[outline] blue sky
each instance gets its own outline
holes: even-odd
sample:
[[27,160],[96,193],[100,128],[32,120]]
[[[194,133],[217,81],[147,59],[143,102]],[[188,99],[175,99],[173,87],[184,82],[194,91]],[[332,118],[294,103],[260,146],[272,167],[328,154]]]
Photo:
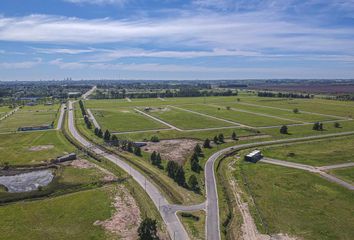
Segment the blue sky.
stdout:
[[68,77],[75,79],[230,79],[276,78],[354,78],[354,0],[218,0],[148,0],[0,0],[0,80],[58,80]]

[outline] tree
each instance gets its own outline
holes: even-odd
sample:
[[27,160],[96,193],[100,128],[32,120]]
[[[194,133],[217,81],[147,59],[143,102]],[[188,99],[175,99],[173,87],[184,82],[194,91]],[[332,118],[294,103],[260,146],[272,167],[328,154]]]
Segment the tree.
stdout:
[[173,161],[169,161],[167,164],[166,171],[168,172],[168,176],[173,179],[175,179],[177,168],[179,167],[177,163]]
[[237,136],[234,130],[231,137],[233,141],[234,140],[237,140]]
[[211,148],[210,143],[210,141],[207,137],[207,140],[206,138],[203,144],[203,147],[206,148]]
[[98,132],[97,136],[101,138],[102,138],[103,134],[103,133],[101,129],[99,129]]
[[320,131],[324,130],[323,129],[323,124],[319,122],[315,122],[317,123],[314,123],[313,128],[313,130]]
[[159,142],[159,140],[158,136],[155,135],[151,137],[151,142]]
[[218,140],[220,143],[224,143],[224,136],[221,132],[218,136]]
[[142,156],[140,147],[135,147],[134,150],[134,154],[137,156]]
[[153,151],[153,152],[150,157],[151,163],[154,165],[156,165],[156,159],[157,155],[156,151]]
[[335,128],[340,128],[341,126],[339,122],[335,122],[334,125]]
[[138,229],[138,235],[140,240],[158,240],[159,238],[157,235],[157,221],[153,219],[149,218],[145,218],[140,224],[139,228]]
[[196,155],[198,156],[202,156],[203,155],[202,150],[199,144],[196,144],[195,148],[194,149],[194,153],[198,154]]
[[280,129],[280,133],[283,134],[288,134],[288,127],[285,125],[283,125]]
[[200,189],[198,181],[195,175],[191,175],[188,180],[188,184],[191,190],[192,189],[194,192],[199,193]]
[[175,176],[175,179],[174,179],[177,183],[177,184],[181,186],[185,186],[186,185],[185,178],[185,174],[182,166],[178,166]]
[[218,137],[216,136],[214,136],[213,141],[215,144],[218,144]]
[[116,135],[113,135],[111,139],[112,141],[112,145],[117,146],[119,146],[119,141]]
[[198,160],[192,158],[190,161],[191,165],[191,170],[197,173],[201,172],[200,171],[200,166]]
[[161,166],[162,161],[160,153],[158,153],[156,157],[156,164],[157,166]]
[[94,132],[97,137],[99,130],[98,128],[95,128]]
[[127,145],[127,151],[132,153],[133,151],[133,143],[129,141]]
[[298,108],[294,108],[296,109],[293,109],[293,113],[295,113],[295,114],[299,113],[299,109]]
[[105,141],[109,141],[110,139],[111,134],[110,134],[109,130],[106,130],[104,134],[103,138]]

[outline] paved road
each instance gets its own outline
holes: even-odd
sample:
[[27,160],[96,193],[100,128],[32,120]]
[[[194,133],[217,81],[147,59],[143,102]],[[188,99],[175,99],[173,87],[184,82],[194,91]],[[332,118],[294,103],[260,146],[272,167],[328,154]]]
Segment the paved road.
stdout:
[[354,166],[354,163],[350,163],[331,165],[330,166],[316,167],[308,165],[295,163],[286,161],[268,158],[263,159],[259,161],[262,162],[277,165],[286,167],[299,169],[311,172],[320,174],[322,177],[328,180],[336,183],[350,190],[354,190],[354,186],[336,177],[325,172],[323,171],[326,170],[338,168],[349,167]]
[[[206,239],[211,240],[220,240],[220,230],[219,213],[218,198],[217,194],[215,174],[214,167],[215,161],[221,156],[230,151],[234,150],[238,150],[255,147],[278,144],[295,142],[298,141],[307,141],[330,137],[336,137],[349,135],[353,135],[354,131],[349,132],[345,132],[339,133],[327,134],[316,136],[300,137],[302,138],[285,139],[244,144],[230,147],[221,150],[213,154],[207,161],[205,167],[205,184],[207,200],[206,210],[207,214],[206,221]],[[327,178],[333,178],[332,176]]]
[[82,97],[85,101],[88,97],[88,96],[92,94],[97,88],[97,86],[93,86],[92,89],[89,90],[89,91],[82,95]]
[[62,104],[60,110],[60,115],[58,120],[57,127],[56,129],[59,130],[62,128],[64,117],[65,108],[65,104]]
[[[73,105],[71,101],[69,103],[68,122],[69,130],[75,139],[95,153],[104,157],[117,165],[132,176],[137,183],[145,190],[152,200],[155,205],[158,209],[167,227],[169,233],[172,239],[180,240],[184,240],[189,239],[188,235],[182,224],[179,219],[175,213],[179,208],[174,205],[170,205],[167,200],[160,192],[154,184],[147,179],[138,171],[133,168],[124,161],[117,157],[117,156],[104,151],[93,144],[80,135],[77,130],[74,123]],[[183,210],[184,206],[179,207]],[[171,210],[173,207],[173,211]]]
[[134,110],[148,117],[153,119],[154,120],[159,122],[171,128],[172,129],[174,129],[178,131],[182,131],[182,130],[164,121],[160,119],[150,115],[136,108],[134,108]]
[[87,114],[88,112],[89,117],[92,121],[95,127],[96,128],[101,129],[101,128],[99,124],[96,120],[90,109],[87,109]]

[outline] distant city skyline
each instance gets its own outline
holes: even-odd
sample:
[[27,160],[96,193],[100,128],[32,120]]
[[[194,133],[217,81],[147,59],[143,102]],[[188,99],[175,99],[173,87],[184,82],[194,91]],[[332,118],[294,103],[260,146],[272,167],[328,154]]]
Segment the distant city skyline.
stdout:
[[233,0],[194,0],[186,1],[176,0],[152,1],[134,0],[12,0],[2,1],[0,12],[0,80],[61,80],[68,77],[74,80],[85,79],[144,79],[151,80],[274,79],[281,78],[296,79],[307,78],[331,79],[354,78],[354,0],[329,0],[325,1],[315,0],[304,1],[296,0]]

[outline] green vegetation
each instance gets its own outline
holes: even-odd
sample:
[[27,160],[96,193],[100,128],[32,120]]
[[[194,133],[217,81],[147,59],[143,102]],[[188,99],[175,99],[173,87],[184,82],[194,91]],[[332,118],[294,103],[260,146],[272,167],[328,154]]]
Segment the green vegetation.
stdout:
[[303,143],[298,143],[288,144],[280,146],[267,147],[263,149],[263,154],[267,157],[283,160],[307,164],[309,165],[318,166],[331,165],[339,163],[352,162],[354,156],[353,147],[354,137],[346,137],[344,138],[336,138],[316,141]]
[[[247,184],[250,193],[255,202],[252,213],[254,218],[262,218],[265,225],[258,228],[270,234],[283,233],[306,239],[353,239],[354,235],[352,224],[354,220],[353,211],[353,193],[350,191],[313,174],[308,173],[304,171],[263,164],[251,164],[241,163],[241,169],[244,175],[244,179],[238,178],[237,180]],[[255,207],[259,210],[259,215],[255,214]],[[256,221],[259,227],[259,221]]]
[[53,198],[44,199],[44,200],[28,202],[21,202],[0,207],[0,220],[1,238],[11,240],[27,238],[25,239],[104,239],[106,235],[105,231],[99,226],[94,226],[93,223],[97,220],[104,220],[110,218],[112,210],[111,204],[112,198],[112,191],[115,186],[110,186],[101,188],[74,193]]
[[1,134],[0,149],[0,165],[4,165],[7,161],[10,165],[27,164],[33,164],[52,159],[65,154],[75,151],[75,149],[64,137],[59,131],[38,131],[36,132],[13,133],[11,134]]
[[178,215],[190,236],[192,240],[197,240],[205,239],[205,212],[203,211],[195,211],[193,212],[179,212]]
[[354,184],[354,167],[349,167],[347,168],[343,168],[330,170],[329,172],[334,175],[340,178],[345,181],[350,182],[348,183]]
[[143,130],[160,129],[168,128],[168,127],[145,116],[137,112],[130,108],[118,108],[120,109],[108,110],[100,110],[92,109],[93,114],[100,125],[102,129],[108,129],[112,132],[133,131]]

